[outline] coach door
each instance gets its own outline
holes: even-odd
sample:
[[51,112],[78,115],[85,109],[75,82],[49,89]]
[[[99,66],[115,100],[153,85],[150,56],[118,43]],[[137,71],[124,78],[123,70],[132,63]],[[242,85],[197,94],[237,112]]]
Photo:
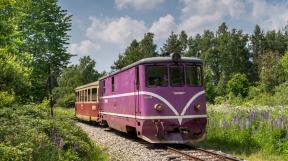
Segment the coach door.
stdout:
[[135,94],[136,92],[135,97],[135,117],[138,115],[140,115],[140,109],[139,94],[140,84],[140,80],[139,75],[140,77],[139,70],[139,66],[136,66],[135,71],[136,69],[135,74],[136,72],[135,77]]

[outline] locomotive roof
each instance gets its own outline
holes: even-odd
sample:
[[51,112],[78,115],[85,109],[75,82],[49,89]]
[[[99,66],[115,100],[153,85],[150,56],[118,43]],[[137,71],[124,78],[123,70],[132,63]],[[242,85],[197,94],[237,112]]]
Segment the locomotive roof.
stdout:
[[93,86],[98,86],[98,81],[94,81],[96,82],[93,82],[80,86],[75,89],[76,90],[84,89],[85,88]]
[[[156,63],[169,62],[173,62],[171,57],[148,57],[150,58],[145,58],[138,61],[129,65],[107,75],[100,78],[98,79],[100,80],[116,74],[123,71],[128,69],[132,67],[140,64],[151,63]],[[202,63],[202,60],[198,58],[194,57],[181,57],[180,62],[191,62]]]

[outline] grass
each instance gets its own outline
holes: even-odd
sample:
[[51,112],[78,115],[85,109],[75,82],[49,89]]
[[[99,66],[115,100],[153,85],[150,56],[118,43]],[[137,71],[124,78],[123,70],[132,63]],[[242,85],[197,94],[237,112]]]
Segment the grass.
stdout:
[[288,161],[288,107],[263,107],[239,107],[224,105],[209,105],[207,109],[209,120],[207,131],[207,137],[206,141],[202,142],[200,146],[217,150],[219,150],[244,158],[248,160],[257,161],[273,160],[278,161]]

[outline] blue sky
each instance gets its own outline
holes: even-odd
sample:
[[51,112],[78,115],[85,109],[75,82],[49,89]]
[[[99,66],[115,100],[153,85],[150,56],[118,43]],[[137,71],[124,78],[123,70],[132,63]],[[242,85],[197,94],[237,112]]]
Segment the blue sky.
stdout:
[[202,33],[206,28],[215,31],[222,22],[227,22],[229,29],[233,28],[242,29],[248,33],[252,32],[256,24],[259,24],[264,30],[281,29],[288,23],[288,0],[200,0],[59,0],[59,3],[62,8],[68,10],[68,13],[73,15],[70,44],[68,47],[68,52],[78,55],[71,59],[71,63],[77,64],[80,57],[87,56],[91,56],[96,62],[96,69],[100,71],[104,70],[109,71],[110,67],[117,58],[119,54],[123,52],[133,39],[141,40],[146,32],[153,32],[155,35],[155,42],[159,49],[172,31],[178,33],[183,30],[190,35],[194,35],[198,33]]

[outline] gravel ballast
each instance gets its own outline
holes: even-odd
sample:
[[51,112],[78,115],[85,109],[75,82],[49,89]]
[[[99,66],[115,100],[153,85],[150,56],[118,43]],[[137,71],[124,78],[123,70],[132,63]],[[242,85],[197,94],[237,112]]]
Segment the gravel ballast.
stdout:
[[115,161],[115,160],[122,161],[158,161],[167,160],[167,158],[163,156],[162,152],[161,154],[156,151],[150,149],[155,147],[146,142],[139,139],[135,137],[132,137],[127,134],[119,132],[115,130],[110,129],[101,127],[96,125],[92,125],[80,122],[76,122],[76,124],[82,128],[89,136],[89,137],[99,145],[104,148],[109,155],[109,159]]

